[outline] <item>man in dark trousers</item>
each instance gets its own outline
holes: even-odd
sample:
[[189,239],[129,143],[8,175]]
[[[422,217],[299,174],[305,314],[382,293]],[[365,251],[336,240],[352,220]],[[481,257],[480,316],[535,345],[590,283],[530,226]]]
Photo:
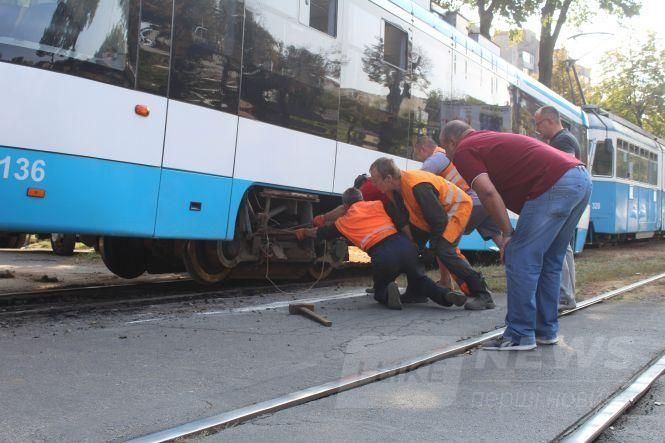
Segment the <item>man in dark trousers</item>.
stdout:
[[[484,350],[534,350],[537,344],[554,344],[558,342],[558,305],[562,263],[576,226],[588,203],[591,191],[591,179],[584,165],[579,161],[533,138],[517,134],[488,131],[476,131],[463,121],[455,120],[445,125],[441,139],[449,157],[463,177],[475,191],[501,231],[504,241],[501,251],[506,267],[508,310],[506,317],[506,329],[502,337],[485,345]],[[507,209],[519,214],[517,226],[513,229],[508,216]]]
[[[537,110],[534,116],[535,124],[538,131],[548,142],[551,146],[580,160],[580,146],[578,141],[571,132],[562,126],[560,115],[557,109],[551,106],[544,106]],[[573,309],[576,307],[575,294],[575,282],[576,278],[573,249],[570,244],[567,249],[562,269],[561,278],[559,311]]]
[[[408,220],[400,218],[402,213],[389,215],[381,201],[364,201],[361,192],[355,188],[349,188],[342,194],[342,202],[345,209],[343,215],[327,213],[326,220],[333,223],[317,228],[305,228],[296,230],[295,235],[300,240],[307,238],[329,239],[343,236],[370,256],[372,261],[374,288],[374,299],[392,309],[402,309],[401,301],[410,302],[424,302],[428,298],[443,306],[462,306],[467,299],[464,295],[439,286],[425,275],[418,261],[418,249],[408,238],[398,231],[398,226],[405,224]],[[393,281],[404,272],[407,277],[407,289],[405,295],[401,297],[397,284]]]
[[392,159],[383,157],[376,160],[369,168],[373,183],[385,194],[389,194],[394,206],[408,213],[408,233],[422,248],[428,241],[430,248],[447,269],[467,285],[475,300],[482,302],[482,309],[490,309],[495,307],[490,292],[481,274],[471,267],[468,261],[458,251],[457,246],[471,216],[472,206],[471,197],[452,183],[439,176],[420,170],[400,170]]

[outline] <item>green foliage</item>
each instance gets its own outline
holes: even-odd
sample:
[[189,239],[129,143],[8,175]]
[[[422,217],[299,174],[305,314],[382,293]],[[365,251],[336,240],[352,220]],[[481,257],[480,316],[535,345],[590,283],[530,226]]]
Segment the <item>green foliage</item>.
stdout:
[[651,34],[645,43],[636,50],[616,50],[607,53],[602,65],[604,78],[591,92],[589,101],[613,112],[625,118],[643,128],[661,137],[665,137],[665,50],[657,47],[654,34]]

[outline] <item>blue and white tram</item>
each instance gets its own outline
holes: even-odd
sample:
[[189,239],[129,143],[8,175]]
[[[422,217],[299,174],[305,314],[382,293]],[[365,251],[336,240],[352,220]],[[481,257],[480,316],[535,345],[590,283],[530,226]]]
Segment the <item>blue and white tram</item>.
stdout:
[[0,90],[3,111],[0,120],[0,231],[73,233],[98,236],[101,255],[111,271],[128,279],[146,272],[168,272],[184,265],[193,277],[204,282],[219,282],[232,271],[261,269],[269,261],[272,272],[281,269],[289,276],[308,270],[318,274],[321,262],[336,266],[347,254],[344,243],[298,242],[284,230],[309,223],[313,213],[335,207],[343,190],[379,156],[392,156],[402,168],[419,167],[409,157],[410,135],[423,128],[438,128],[443,120],[478,113],[477,128],[531,133],[536,102],[560,104],[574,128],[585,134],[583,117],[576,116],[577,109],[516,71],[496,55],[415,2],[403,0],[73,0],[5,0],[0,3]]
[[592,149],[592,166],[593,188],[591,203],[590,242],[599,244],[610,242],[653,237],[655,233],[663,229],[663,145],[652,135],[633,124],[617,116],[593,107],[587,107],[590,122],[589,139]]

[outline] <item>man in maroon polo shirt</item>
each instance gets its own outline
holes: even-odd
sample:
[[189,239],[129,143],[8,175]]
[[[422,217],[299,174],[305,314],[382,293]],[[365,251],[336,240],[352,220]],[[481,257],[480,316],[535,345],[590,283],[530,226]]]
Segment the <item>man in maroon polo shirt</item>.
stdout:
[[[536,344],[555,344],[558,340],[558,322],[557,313],[561,270],[566,249],[590,197],[592,182],[582,162],[535,139],[521,135],[488,131],[476,131],[463,121],[455,120],[446,124],[441,133],[441,143],[460,173],[476,192],[483,205],[501,230],[504,242],[500,250],[506,266],[508,309],[503,337],[487,344],[484,348],[491,350],[527,350],[536,348]],[[520,215],[516,226],[513,230],[506,208]]]

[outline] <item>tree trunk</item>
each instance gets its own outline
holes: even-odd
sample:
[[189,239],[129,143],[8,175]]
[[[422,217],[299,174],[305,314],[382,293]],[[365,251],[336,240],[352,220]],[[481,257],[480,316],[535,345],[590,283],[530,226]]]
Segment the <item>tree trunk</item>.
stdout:
[[491,40],[490,32],[494,15],[492,11],[488,9],[489,10],[484,10],[481,5],[481,1],[478,4],[478,10],[480,21],[480,34],[490,40]]
[[551,87],[552,82],[553,60],[553,56],[555,41],[551,36],[541,33],[539,48],[539,60],[538,64],[539,70],[539,81],[546,86]]
[[[550,88],[552,81],[553,59],[554,49],[562,28],[566,21],[568,11],[573,0],[565,0],[559,5],[557,0],[547,0],[541,10],[541,31],[539,53],[539,81]],[[558,16],[555,21],[554,14],[558,10]]]

